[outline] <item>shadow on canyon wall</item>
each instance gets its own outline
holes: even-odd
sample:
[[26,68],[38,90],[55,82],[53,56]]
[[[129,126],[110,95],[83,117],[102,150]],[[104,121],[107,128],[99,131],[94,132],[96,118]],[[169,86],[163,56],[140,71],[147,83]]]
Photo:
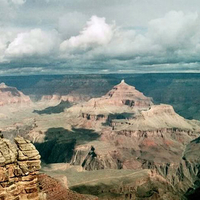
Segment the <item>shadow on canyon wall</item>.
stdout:
[[84,144],[98,139],[100,135],[92,130],[82,129],[77,129],[73,128],[72,131],[67,130],[63,128],[51,128],[44,134],[46,134],[45,141],[44,143],[36,143],[34,144],[40,153],[42,161],[49,164],[50,163],[61,163],[70,162],[72,158],[74,151],[75,146],[80,144]]
[[134,118],[134,114],[133,113],[129,113],[123,112],[125,113],[121,113],[109,114],[107,119],[105,123],[102,123],[102,125],[106,126],[110,125],[111,121],[115,119],[119,120],[122,119],[120,120],[126,119],[130,119]]
[[42,110],[34,110],[33,113],[36,113],[40,115],[45,114],[54,114],[64,112],[64,111],[66,108],[70,108],[73,104],[68,101],[61,101],[58,105],[54,106],[51,106],[46,108]]

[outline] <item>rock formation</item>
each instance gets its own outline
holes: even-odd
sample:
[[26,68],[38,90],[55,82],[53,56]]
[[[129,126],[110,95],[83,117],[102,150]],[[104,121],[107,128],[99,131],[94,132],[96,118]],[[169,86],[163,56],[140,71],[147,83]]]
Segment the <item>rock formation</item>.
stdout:
[[30,97],[23,94],[23,93],[19,91],[14,87],[7,86],[5,83],[1,83],[0,86],[0,106],[6,105],[8,104],[25,103],[27,104],[31,102]]
[[93,106],[95,107],[109,105],[117,106],[121,106],[125,105],[131,107],[148,107],[153,104],[152,103],[151,99],[143,95],[142,93],[135,89],[136,88],[127,84],[126,84],[124,80],[122,80],[121,83],[115,86],[104,96],[98,99],[98,98],[90,100],[88,104],[94,102]]
[[[117,169],[153,169],[157,174],[162,176],[167,181],[171,184],[179,191],[185,192],[200,178],[197,178],[199,161],[195,164],[194,155],[196,151],[188,153],[189,147],[185,148],[190,142],[199,136],[200,128],[199,122],[192,120],[186,120],[175,112],[172,106],[163,104],[159,105],[153,105],[151,99],[145,96],[133,87],[128,85],[123,81],[102,97],[92,99],[81,106],[79,105],[73,107],[69,109],[72,113],[73,108],[75,112],[80,113],[78,119],[80,125],[86,128],[95,129],[99,131],[100,135],[98,142],[91,142],[88,144],[82,144],[76,145],[73,157],[71,163],[73,165],[81,165],[86,170]],[[189,155],[192,155],[193,160],[189,159]],[[184,154],[188,156],[183,157]]]
[[0,199],[6,199],[10,200],[19,199],[28,199],[35,200],[39,199],[38,182],[37,174],[39,173],[40,165],[40,156],[38,152],[35,148],[33,144],[26,140],[21,137],[15,137],[15,145],[10,143],[8,140],[1,138],[0,141]]
[[135,89],[136,88],[127,84],[122,79],[121,83],[113,87],[106,95],[99,98],[94,98],[90,100],[82,106],[83,108],[81,109],[82,117],[85,118],[95,120],[104,120],[104,121],[108,119],[108,115],[111,115],[117,113],[135,113],[136,110],[143,110],[149,109],[149,107],[153,104],[151,100],[152,99],[147,97],[142,94],[142,93]]
[[[83,145],[76,145],[74,155],[72,159],[72,164],[80,163],[86,170],[114,168],[115,169],[133,169],[149,167],[150,163],[158,166],[162,163],[171,163],[178,165],[181,160],[181,156],[185,146],[192,140],[199,136],[200,126],[193,121],[185,119],[176,113],[172,106],[163,104],[159,105],[153,105],[152,100],[133,88],[123,81],[121,83],[115,86],[103,97],[91,99],[86,103],[82,105],[77,105],[70,108],[68,111],[80,113],[77,123],[81,125],[85,128],[95,129],[100,132],[99,142],[94,145],[91,150],[89,145],[85,149]],[[109,146],[106,152],[105,150],[105,146]]]

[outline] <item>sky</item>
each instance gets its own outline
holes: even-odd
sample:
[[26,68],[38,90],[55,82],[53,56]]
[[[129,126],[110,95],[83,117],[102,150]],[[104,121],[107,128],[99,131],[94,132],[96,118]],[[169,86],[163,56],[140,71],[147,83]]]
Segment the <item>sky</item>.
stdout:
[[78,0],[74,1],[70,0],[0,0],[0,75],[54,74],[83,73],[130,73],[191,72],[200,72],[200,0],[194,0],[118,0]]

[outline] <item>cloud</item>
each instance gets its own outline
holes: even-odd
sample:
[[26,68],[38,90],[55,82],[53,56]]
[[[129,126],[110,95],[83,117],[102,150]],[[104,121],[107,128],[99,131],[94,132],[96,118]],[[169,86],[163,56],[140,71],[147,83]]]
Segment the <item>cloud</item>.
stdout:
[[89,17],[84,14],[80,12],[75,11],[73,12],[65,13],[65,14],[59,17],[58,22],[58,29],[62,36],[64,40],[71,37],[73,35],[78,35],[80,31],[85,25],[86,22]]
[[27,1],[25,0],[13,0],[11,1],[15,4],[21,5],[25,3]]
[[1,37],[0,40],[0,62],[4,62],[5,61],[4,58],[4,53],[7,47],[6,43],[5,38]]
[[89,59],[95,60],[99,60],[100,63],[102,60],[112,62],[112,60],[126,61],[127,62],[134,67],[134,65],[151,65],[171,63],[178,63],[199,62],[200,44],[200,23],[199,17],[197,13],[187,13],[185,14],[181,11],[171,11],[162,18],[155,19],[150,21],[145,33],[139,33],[135,30],[129,30],[120,28],[115,31],[111,41],[105,46],[103,48],[100,46],[94,49],[83,56]]
[[164,18],[154,19],[156,20],[151,20],[149,23],[148,37],[152,39],[154,43],[159,43],[157,44],[161,45],[166,48],[178,48],[182,47],[189,42],[191,42],[191,38],[197,33],[199,33],[199,21],[198,14],[196,13],[191,13],[185,14],[181,11],[177,12],[178,11],[171,11],[164,16]]
[[59,36],[54,32],[46,32],[40,29],[32,29],[32,30],[25,32],[19,33],[15,39],[11,42],[5,52],[6,57],[14,58],[17,57],[38,56],[43,56],[51,53],[51,52],[55,47],[58,40],[57,36]]
[[14,39],[16,33],[14,31],[8,30],[0,29],[0,64],[1,62],[5,62],[8,60],[6,59],[5,58],[5,52],[9,44],[9,41],[13,40],[13,37]]
[[113,34],[112,26],[107,24],[105,21],[105,18],[100,18],[96,16],[92,16],[90,20],[90,21],[87,22],[86,27],[82,30],[78,36],[74,36],[69,39],[62,42],[60,46],[61,51],[72,50],[77,49],[86,50],[90,48],[92,48],[99,45],[106,45],[111,41]]
[[156,53],[161,57],[162,57],[161,62],[172,62],[176,63],[180,62],[184,63],[185,62],[194,62],[194,60],[199,61],[197,54],[199,54],[199,50],[198,48],[200,44],[200,20],[197,12],[193,13],[184,13],[181,11],[171,11],[162,18],[158,18],[149,22],[147,37],[152,41],[152,43],[160,47],[160,51]]
[[[166,70],[170,71],[191,69],[195,71],[200,65],[200,19],[197,12],[170,11],[163,16],[149,20],[146,27],[127,26],[125,19],[124,22],[125,26],[113,23],[110,19],[93,15],[89,18],[88,13],[77,11],[68,10],[65,12],[57,13],[56,17],[49,16],[52,27],[45,21],[45,26],[43,26],[43,12],[39,12],[35,18],[35,23],[29,24],[29,18],[25,19],[22,24],[15,28],[9,27],[0,29],[0,64],[10,60],[9,67],[15,69],[26,68],[25,73],[27,69],[35,68],[33,73],[43,73],[52,72],[56,73],[56,69],[60,72],[85,72],[90,72],[101,71],[105,72],[144,71]],[[31,5],[35,6],[33,1],[27,1],[24,6],[15,6],[11,4],[13,9],[16,7],[19,11],[24,9]],[[48,17],[52,8],[52,4],[56,5],[56,1],[53,0],[48,3],[49,8],[44,16]],[[41,4],[41,7],[47,5],[45,0]],[[37,6],[39,6],[41,1],[36,0]],[[23,23],[28,24],[24,27]],[[6,71],[5,65],[3,70]],[[109,8],[112,8],[109,3]],[[72,3],[69,5],[73,7]],[[17,19],[21,22],[20,18]]]

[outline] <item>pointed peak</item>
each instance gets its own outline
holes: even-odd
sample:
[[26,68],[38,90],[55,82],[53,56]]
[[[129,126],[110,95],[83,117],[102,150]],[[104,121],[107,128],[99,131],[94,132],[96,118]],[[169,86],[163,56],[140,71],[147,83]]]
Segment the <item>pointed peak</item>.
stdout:
[[0,84],[0,88],[7,88],[7,85],[3,82],[1,83]]
[[132,86],[127,84],[123,78],[120,83],[117,85],[113,87],[117,87],[118,89],[118,87],[122,88],[127,87],[131,87],[136,88]]
[[128,85],[123,78],[120,83],[117,85]]

